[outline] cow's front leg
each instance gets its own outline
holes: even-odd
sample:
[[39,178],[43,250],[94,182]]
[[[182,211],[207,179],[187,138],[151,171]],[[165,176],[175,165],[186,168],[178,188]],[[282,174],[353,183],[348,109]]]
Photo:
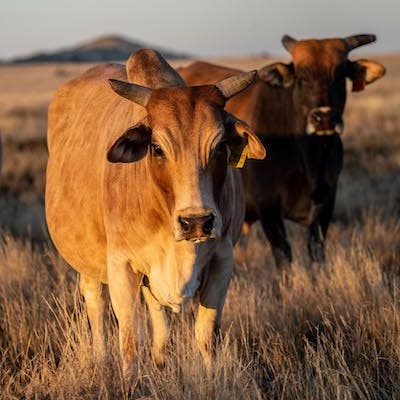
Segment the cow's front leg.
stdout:
[[102,284],[99,280],[82,273],[80,275],[80,291],[85,300],[88,317],[92,334],[93,348],[94,355],[98,363],[103,363],[105,358],[105,348],[103,319],[104,317],[104,301],[102,295]]
[[155,362],[158,367],[163,367],[165,360],[165,356],[164,352],[165,346],[169,338],[169,329],[164,310],[160,304],[154,297],[148,287],[142,285],[142,292],[147,304],[151,319],[152,323],[153,340],[152,347],[152,352],[153,358]]
[[271,245],[271,247],[277,268],[283,271],[288,270],[292,261],[292,253],[290,245],[287,239],[287,237],[284,223],[279,210],[272,209],[266,209],[261,212],[261,221],[263,229]]
[[215,342],[219,335],[220,324],[222,312],[227,292],[233,269],[233,247],[231,241],[226,241],[219,249],[211,261],[204,277],[205,281],[202,283],[200,293],[200,303],[195,325],[195,334],[197,343],[204,360],[207,370],[211,371]]
[[137,334],[137,306],[140,294],[139,290],[141,278],[140,274],[135,274],[126,258],[115,256],[111,256],[108,260],[107,272],[110,295],[112,306],[118,321],[119,331],[119,345],[121,354],[123,375],[126,380],[131,380],[133,368],[133,363],[137,348],[136,338]]
[[324,243],[325,239],[319,219],[318,218],[309,228],[309,232],[307,246],[309,255],[312,262],[319,263],[321,264],[325,262],[325,247]]
[[327,234],[328,229],[332,216],[334,208],[335,203],[336,187],[334,187],[329,197],[323,205],[316,220],[310,225],[309,229],[308,242],[307,246],[308,248],[308,252],[312,262],[319,263],[325,263],[325,241]]

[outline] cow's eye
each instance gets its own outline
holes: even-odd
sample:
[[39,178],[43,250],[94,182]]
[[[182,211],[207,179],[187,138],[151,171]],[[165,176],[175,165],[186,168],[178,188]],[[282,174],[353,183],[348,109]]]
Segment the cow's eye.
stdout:
[[163,151],[159,145],[155,143],[153,143],[151,144],[152,150],[152,155],[156,157],[163,157],[164,154]]
[[227,141],[223,140],[225,141],[221,141],[216,145],[215,150],[217,153],[221,153],[226,151],[226,149]]
[[213,153],[215,157],[219,158],[224,157],[226,157],[227,153],[227,149],[228,149],[226,140],[222,140],[215,146],[214,151]]

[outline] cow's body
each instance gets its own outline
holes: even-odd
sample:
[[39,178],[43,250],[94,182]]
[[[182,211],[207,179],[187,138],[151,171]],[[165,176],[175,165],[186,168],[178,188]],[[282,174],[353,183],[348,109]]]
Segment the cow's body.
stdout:
[[[337,184],[342,165],[343,151],[340,135],[343,128],[342,116],[346,98],[345,78],[351,68],[346,56],[349,48],[344,40],[338,39],[301,41],[297,42],[286,37],[286,41],[290,40],[294,63],[288,65],[280,63],[269,65],[260,70],[258,81],[227,103],[227,109],[249,124],[267,149],[269,155],[265,160],[249,161],[243,171],[247,197],[246,220],[248,226],[259,219],[270,242],[278,266],[283,266],[292,260],[290,245],[286,237],[283,219],[289,219],[309,228],[308,248],[312,261],[324,261],[324,242],[334,206]],[[200,62],[178,70],[188,84],[209,84],[241,72],[233,69]],[[367,76],[351,76],[356,85],[363,85],[378,78]],[[374,64],[376,75],[382,76],[384,69]],[[372,63],[362,59],[362,68],[370,67]],[[364,41],[373,39],[361,35]]]
[[[148,284],[143,289],[154,324],[154,349],[156,361],[162,362],[162,351],[168,332],[160,305],[171,307],[175,311],[179,311],[185,298],[190,298],[202,282],[201,303],[196,324],[196,333],[201,350],[206,357],[208,344],[219,321],[232,268],[232,248],[239,236],[244,212],[243,189],[237,171],[226,167],[226,177],[221,177],[218,197],[213,195],[212,181],[203,170],[202,162],[211,156],[208,140],[214,137],[214,122],[221,128],[215,114],[220,108],[214,106],[221,94],[213,88],[197,89],[185,88],[180,78],[159,55],[151,51],[142,51],[130,57],[127,66],[112,64],[93,68],[58,91],[49,109],[48,143],[49,151],[46,191],[46,215],[51,236],[60,253],[81,275],[81,288],[87,304],[95,345],[103,354],[101,282],[109,284],[111,300],[119,322],[121,348],[125,372],[129,374],[134,352],[133,314],[140,284],[144,275]],[[108,79],[119,79],[153,89],[151,100],[146,108],[118,96],[109,88]],[[133,150],[142,146],[144,153],[133,159],[130,150],[122,155],[119,141],[125,137],[136,141]],[[184,233],[189,223],[196,229],[203,228],[204,233]],[[166,154],[159,156],[160,146],[152,144],[156,137]],[[151,140],[146,128],[140,121],[151,124]],[[199,225],[198,220],[210,216],[212,220]],[[197,139],[192,141],[192,133]]]
[[[64,258],[80,272],[107,283],[107,249],[114,241],[120,252],[125,254],[139,272],[147,274],[151,265],[165,260],[165,255],[175,262],[193,262],[184,255],[192,252],[194,245],[189,242],[177,243],[172,235],[169,218],[162,215],[163,195],[153,184],[145,163],[112,164],[107,161],[105,153],[127,127],[135,125],[145,114],[143,108],[115,95],[109,88],[107,78],[127,79],[124,66],[115,64],[94,68],[58,92],[56,101],[52,103],[49,115],[49,158],[46,195],[49,225],[54,243],[61,248]],[[227,206],[221,208],[224,231],[236,242],[240,232],[239,226],[244,206],[241,191],[241,183],[236,170],[229,169],[226,181],[221,190],[221,202]],[[150,80],[135,82],[152,88],[156,84]],[[69,111],[62,113],[63,119],[57,109]],[[69,109],[69,104],[73,104],[74,110]],[[158,215],[153,211],[160,208]]]

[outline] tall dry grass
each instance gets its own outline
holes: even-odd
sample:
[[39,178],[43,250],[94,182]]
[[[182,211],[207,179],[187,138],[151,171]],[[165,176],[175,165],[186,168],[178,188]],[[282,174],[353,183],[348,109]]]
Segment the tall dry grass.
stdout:
[[[76,273],[66,265],[47,241],[43,217],[44,170],[47,154],[44,139],[43,105],[49,101],[52,91],[59,83],[80,71],[82,66],[19,67],[15,70],[3,68],[0,80],[1,98],[6,104],[0,124],[4,137],[4,165],[0,188],[0,223],[5,230],[0,241],[0,399],[134,399],[145,397],[162,399],[400,399],[400,323],[399,297],[400,247],[400,118],[397,111],[400,104],[400,57],[387,57],[382,60],[388,66],[388,76],[359,95],[349,96],[344,137],[345,165],[341,177],[334,219],[329,232],[326,267],[320,268],[310,265],[306,252],[305,233],[301,227],[287,224],[296,260],[292,274],[284,279],[275,268],[269,247],[258,224],[236,250],[237,263],[225,306],[222,330],[224,336],[216,357],[214,370],[210,376],[206,374],[193,337],[193,316],[196,306],[190,303],[182,315],[169,315],[173,331],[165,368],[159,371],[153,364],[150,353],[150,332],[145,305],[141,305],[141,317],[137,324],[141,335],[134,382],[127,388],[121,378],[117,338],[117,324],[109,305],[106,320],[109,357],[105,365],[96,365],[93,360],[86,311],[78,290]],[[266,59],[234,60],[232,65],[247,69],[262,66]],[[37,76],[47,71],[49,78],[41,91],[37,84]],[[23,71],[23,81],[14,79]],[[21,103],[18,96],[28,91]]]
[[[284,285],[279,273],[271,264],[269,251],[260,240],[252,240],[238,250],[245,261],[237,265],[224,312],[223,340],[216,358],[215,368],[211,376],[207,376],[193,338],[193,306],[189,305],[183,315],[170,315],[174,327],[165,368],[160,371],[155,367],[149,353],[149,328],[147,323],[139,323],[143,333],[136,368],[136,378],[130,388],[124,387],[119,366],[116,323],[109,308],[107,332],[110,360],[103,366],[94,365],[90,344],[90,333],[84,307],[77,288],[76,275],[51,249],[41,252],[8,236],[2,240],[0,256],[0,398],[9,399],[31,398],[54,399],[136,398],[147,396],[156,399],[202,399],[206,398],[233,399],[281,398],[286,399],[367,399],[400,398],[400,317],[398,287],[398,271],[390,268],[383,269],[382,260],[386,260],[387,266],[399,266],[400,250],[398,243],[400,225],[392,219],[382,219],[380,213],[364,215],[357,226],[345,228],[334,224],[328,252],[328,261],[326,267],[311,269],[301,262],[294,264],[292,277]],[[297,254],[303,245],[299,232],[293,232]],[[146,321],[145,307],[141,306],[142,321]]]

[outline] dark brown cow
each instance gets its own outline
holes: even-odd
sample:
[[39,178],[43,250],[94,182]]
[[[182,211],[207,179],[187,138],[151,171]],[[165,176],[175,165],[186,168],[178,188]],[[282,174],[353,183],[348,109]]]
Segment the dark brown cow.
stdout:
[[[288,36],[283,36],[282,43],[292,56],[292,61],[288,64],[278,62],[261,68],[258,73],[259,80],[244,92],[230,101],[227,109],[248,123],[256,132],[270,153],[265,160],[248,162],[244,171],[247,195],[246,221],[249,225],[259,219],[270,242],[277,265],[286,265],[292,261],[292,255],[285,231],[283,219],[289,219],[309,228],[308,248],[311,259],[318,262],[324,261],[324,242],[334,207],[337,183],[342,166],[343,149],[340,135],[343,131],[343,114],[346,98],[346,77],[353,82],[353,91],[359,91],[385,74],[385,69],[379,63],[365,59],[354,61],[348,60],[348,53],[355,48],[375,41],[375,35],[355,35],[344,39],[304,40],[298,41]],[[190,84],[211,83],[238,73],[240,71],[200,62],[179,70],[182,77]]]

